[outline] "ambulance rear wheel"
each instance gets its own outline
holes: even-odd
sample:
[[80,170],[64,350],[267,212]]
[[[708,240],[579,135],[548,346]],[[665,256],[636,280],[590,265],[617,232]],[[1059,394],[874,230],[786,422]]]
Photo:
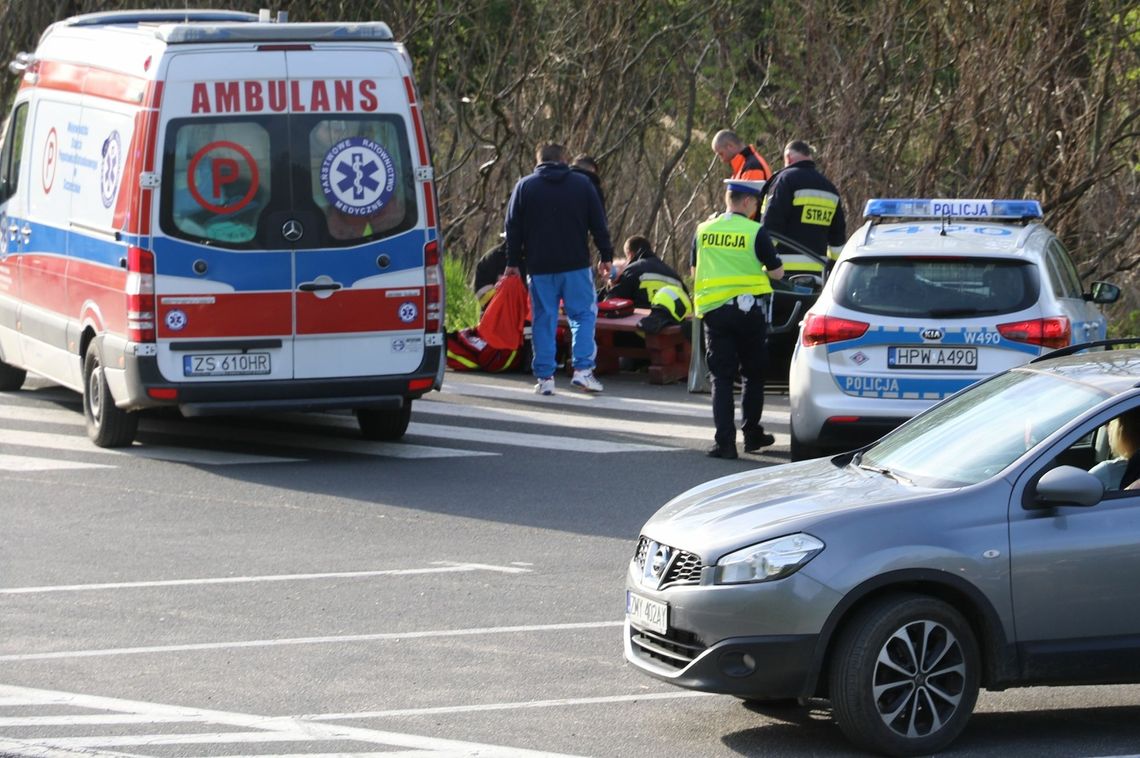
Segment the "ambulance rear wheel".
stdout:
[[26,371],[15,367],[0,361],[0,391],[15,391],[21,388],[26,378]]
[[410,420],[412,400],[404,400],[403,406],[399,409],[360,408],[355,411],[363,437],[370,440],[383,441],[395,441],[403,437],[407,430]]
[[98,343],[92,343],[84,358],[84,382],[83,405],[88,436],[98,447],[111,448],[129,446],[134,440],[137,430],[138,418],[136,414],[123,411],[116,406],[106,381],[103,358]]

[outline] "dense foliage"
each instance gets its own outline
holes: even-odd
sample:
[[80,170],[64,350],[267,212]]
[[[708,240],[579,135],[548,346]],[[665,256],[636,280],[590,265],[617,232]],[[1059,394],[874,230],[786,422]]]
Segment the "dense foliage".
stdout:
[[[772,0],[487,0],[362,2],[325,0],[266,3],[232,0],[230,7],[254,11],[264,3],[299,20],[385,20],[410,48],[425,101],[439,184],[442,221],[449,254],[468,262],[494,244],[513,182],[532,168],[536,144],[554,139],[600,159],[614,239],[646,233],[669,261],[682,261],[695,224],[717,206],[724,169],[709,149],[709,139],[719,128],[734,127],[778,167],[783,145],[791,138],[805,138],[818,148],[820,166],[842,190],[853,232],[868,196],[1036,197],[1043,201],[1049,223],[1067,242],[1087,279],[1104,278],[1126,284],[1140,263],[1140,12],[1129,0],[997,0],[948,3],[937,0]],[[38,34],[50,21],[77,13],[141,5],[119,0],[9,0],[0,10],[7,56],[33,48]],[[198,2],[151,0],[151,7],[203,6]],[[0,93],[10,97],[18,81],[8,77]]]

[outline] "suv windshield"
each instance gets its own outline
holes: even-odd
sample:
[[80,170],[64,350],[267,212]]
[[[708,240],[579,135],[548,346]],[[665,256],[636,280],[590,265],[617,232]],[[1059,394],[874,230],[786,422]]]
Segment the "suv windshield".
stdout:
[[962,486],[979,482],[1000,471],[1042,440],[1079,414],[1103,401],[1110,393],[1050,374],[1029,370],[1015,370],[997,376],[951,398],[891,433],[863,453],[858,462],[871,467],[881,467],[923,486]]
[[1036,268],[1026,263],[1004,259],[983,258],[915,257],[863,257],[847,259],[839,268],[833,293],[837,304],[870,314],[909,318],[940,318],[1011,313],[1031,307],[1038,299],[1039,283]]

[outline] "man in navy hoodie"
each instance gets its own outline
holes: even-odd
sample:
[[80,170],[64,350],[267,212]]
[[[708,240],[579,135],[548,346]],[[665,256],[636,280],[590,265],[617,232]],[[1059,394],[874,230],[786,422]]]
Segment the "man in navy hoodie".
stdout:
[[505,223],[507,258],[506,275],[517,275],[524,259],[529,279],[532,314],[532,370],[537,380],[535,392],[546,396],[554,393],[556,338],[560,300],[565,311],[572,335],[573,385],[587,392],[601,392],[604,388],[594,375],[596,351],[595,328],[597,310],[595,285],[588,240],[591,235],[600,255],[597,271],[606,279],[609,275],[613,254],[605,213],[597,192],[587,177],[570,169],[567,150],[559,144],[545,144],[538,149],[536,171],[517,182],[509,201]]

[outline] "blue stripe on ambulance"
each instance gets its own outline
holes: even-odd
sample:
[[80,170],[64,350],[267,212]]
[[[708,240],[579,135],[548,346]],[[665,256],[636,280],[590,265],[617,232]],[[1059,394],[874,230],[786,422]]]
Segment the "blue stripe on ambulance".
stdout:
[[843,352],[854,349],[887,345],[927,345],[974,346],[1000,350],[1008,350],[1024,353],[1035,357],[1042,353],[1040,346],[1016,342],[1003,338],[996,329],[984,327],[939,327],[943,332],[942,340],[934,342],[924,340],[920,334],[928,327],[907,327],[879,326],[870,328],[861,338],[828,344],[828,353]]

